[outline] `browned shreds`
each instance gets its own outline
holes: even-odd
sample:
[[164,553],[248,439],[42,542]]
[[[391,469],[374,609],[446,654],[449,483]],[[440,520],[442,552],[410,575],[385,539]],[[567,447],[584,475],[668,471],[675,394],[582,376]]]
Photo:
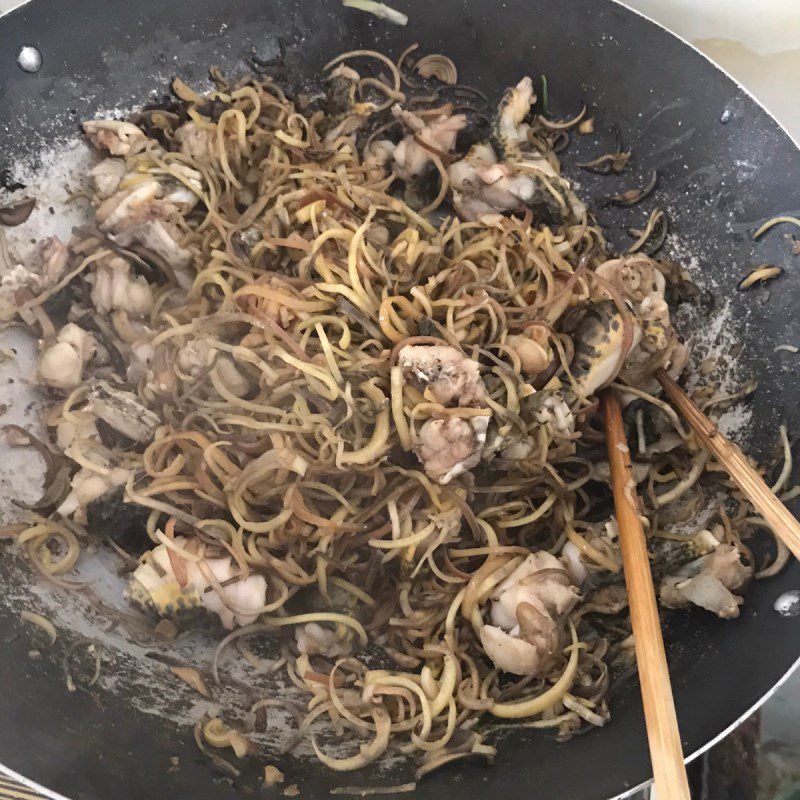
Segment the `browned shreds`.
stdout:
[[179,630],[173,621],[165,618],[163,619],[154,627],[153,632],[157,637],[166,641],[173,641],[177,636]]
[[190,667],[176,667],[174,666],[169,668],[173,673],[203,696],[207,698],[211,698],[211,694],[201,674],[196,668]]
[[263,783],[265,788],[272,788],[277,785],[284,782],[285,777],[283,772],[273,765],[268,765],[264,767]]

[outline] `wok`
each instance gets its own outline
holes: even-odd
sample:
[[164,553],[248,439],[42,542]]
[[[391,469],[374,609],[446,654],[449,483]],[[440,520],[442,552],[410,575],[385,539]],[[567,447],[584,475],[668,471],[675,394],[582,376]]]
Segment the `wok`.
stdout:
[[[268,60],[282,52],[286,76],[297,87],[318,76],[326,60],[348,48],[374,48],[396,56],[411,42],[420,42],[421,52],[445,52],[460,66],[461,80],[494,95],[524,74],[547,74],[551,115],[569,117],[586,101],[598,110],[596,135],[577,138],[564,155],[565,166],[618,245],[628,244],[624,225],[640,223],[656,204],[668,209],[683,253],[694,253],[697,279],[731,304],[744,372],[759,380],[748,446],[755,455],[771,454],[780,422],[797,431],[799,413],[792,356],[773,347],[800,339],[800,318],[795,312],[800,274],[790,268],[770,292],[736,293],[736,282],[753,264],[788,262],[790,248],[778,232],[753,243],[751,233],[763,219],[800,209],[800,165],[795,144],[762,107],[702,55],[652,22],[609,0],[436,0],[395,0],[411,19],[405,28],[393,26],[331,0],[136,0],[35,0],[0,19],[0,161],[6,165],[77,129],[77,121],[101,110],[145,102],[164,92],[172,74],[199,82],[213,63],[228,72],[243,71],[248,55]],[[176,724],[167,712],[144,713],[151,692],[154,708],[167,671],[160,663],[148,687],[119,680],[115,688],[67,693],[60,662],[73,634],[63,632],[53,649],[37,661],[29,659],[30,635],[20,631],[19,611],[30,600],[12,602],[23,581],[6,546],[0,559],[4,601],[0,606],[0,763],[69,798],[132,800],[150,796],[214,800],[255,791],[255,765],[233,782],[215,777],[197,752],[189,726]],[[800,567],[792,562],[776,579],[755,582],[739,620],[722,622],[705,613],[672,614],[664,629],[685,752],[695,755],[751,710],[786,674],[800,654],[800,620],[780,617],[772,609],[776,597],[800,583]],[[469,796],[594,800],[624,793],[648,779],[650,770],[638,688],[633,678],[614,691],[611,723],[561,744],[546,732],[522,731],[501,735],[495,767],[466,764],[444,770],[419,783],[416,797],[441,798],[454,791]],[[403,764],[343,776],[329,773],[315,762],[271,757],[301,789],[301,797],[325,797],[335,785],[390,785],[410,780]],[[610,150],[615,128],[635,153],[632,169],[620,178],[601,178],[575,169],[574,164]],[[634,209],[607,209],[599,199],[634,184],[657,168],[660,175],[656,196]],[[22,73],[14,61],[20,45],[35,44],[43,53],[43,68],[36,74]],[[104,668],[111,673],[144,656],[147,648],[107,649]],[[19,408],[24,392],[18,380],[2,401]],[[3,457],[4,494],[14,490],[10,462]],[[108,624],[88,614],[84,636]]]

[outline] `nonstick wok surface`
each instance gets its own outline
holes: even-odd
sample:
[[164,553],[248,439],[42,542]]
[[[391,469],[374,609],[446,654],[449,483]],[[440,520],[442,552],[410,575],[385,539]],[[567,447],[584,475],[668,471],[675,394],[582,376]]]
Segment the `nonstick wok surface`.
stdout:
[[[283,50],[288,84],[308,85],[328,59],[347,49],[371,48],[396,56],[409,44],[419,41],[421,52],[444,52],[457,62],[462,80],[493,96],[525,74],[547,74],[552,115],[570,117],[585,100],[597,109],[597,137],[579,137],[564,155],[565,171],[580,182],[579,194],[589,199],[616,245],[626,245],[625,225],[640,224],[656,203],[668,209],[683,252],[697,255],[697,280],[717,288],[717,302],[730,298],[745,372],[759,380],[748,447],[755,455],[772,455],[779,423],[798,429],[795,361],[775,345],[800,341],[800,323],[794,307],[800,286],[800,271],[789,269],[769,293],[736,293],[736,283],[752,266],[766,262],[789,265],[789,246],[779,232],[754,243],[750,234],[766,218],[800,209],[800,165],[795,144],[758,104],[702,55],[654,24],[610,0],[398,0],[393,4],[410,15],[407,28],[393,26],[330,0],[136,0],[36,0],[0,19],[0,167],[69,132],[99,109],[132,106],[163,94],[175,73],[190,82],[204,80],[209,64],[229,72],[244,71],[248,55],[268,60]],[[150,796],[212,800],[260,792],[254,767],[234,783],[214,777],[196,750],[190,729],[135,710],[124,693],[65,692],[60,660],[69,637],[40,662],[29,660],[30,639],[21,633],[17,614],[0,612],[0,763],[70,798],[133,800]],[[800,567],[793,563],[777,578],[757,583],[748,591],[741,618],[724,622],[704,613],[672,614],[664,629],[685,752],[691,755],[739,719],[782,678],[800,655],[800,619],[781,617],[772,610],[775,598],[800,584]],[[651,776],[638,687],[631,679],[613,695],[611,723],[559,744],[547,732],[521,731],[501,736],[494,768],[466,764],[441,771],[420,783],[415,797],[439,798],[451,793],[485,797],[597,799],[618,795]],[[336,775],[315,763],[288,758],[277,762],[304,797],[326,797],[333,785],[394,785],[411,779],[402,769]],[[629,172],[618,179],[592,176],[571,166],[611,149],[614,125],[635,154]],[[660,182],[654,198],[634,209],[607,209],[598,199],[641,182],[656,167]],[[39,46],[45,62],[37,75],[23,74],[14,61],[22,44]],[[168,772],[172,756],[180,757],[180,769]],[[3,563],[0,551],[0,580],[7,584]]]

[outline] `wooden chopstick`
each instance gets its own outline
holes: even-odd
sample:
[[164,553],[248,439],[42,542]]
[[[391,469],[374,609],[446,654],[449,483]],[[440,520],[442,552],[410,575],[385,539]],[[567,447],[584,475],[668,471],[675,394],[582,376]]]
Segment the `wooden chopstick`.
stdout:
[[752,467],[740,449],[723,435],[715,424],[704,415],[691,399],[665,371],[661,370],[655,376],[675,407],[679,410],[701,442],[719,461],[742,492],[769,525],[773,531],[787,546],[796,558],[800,559],[800,524],[786,507],[769,488],[757,471]]
[[645,537],[636,506],[637,501],[635,484],[632,478],[630,454],[627,445],[619,400],[615,390],[609,389],[601,394],[611,477],[630,612],[654,780],[659,800],[691,800],[679,732]]

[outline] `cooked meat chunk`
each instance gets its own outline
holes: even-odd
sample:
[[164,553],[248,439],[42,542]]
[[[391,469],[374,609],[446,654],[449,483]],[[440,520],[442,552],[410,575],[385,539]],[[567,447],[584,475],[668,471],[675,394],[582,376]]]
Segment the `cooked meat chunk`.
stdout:
[[709,554],[690,562],[662,580],[659,591],[659,596],[663,605],[675,608],[693,604],[710,611],[722,618],[738,618],[742,598],[734,593],[748,582],[754,572],[752,566],[743,563],[738,548],[729,544],[718,544]]
[[574,433],[575,425],[574,417],[569,407],[563,398],[558,394],[549,394],[544,399],[535,414],[536,421],[543,425],[548,426],[553,434],[568,437]]
[[95,195],[98,200],[103,200],[109,198],[117,192],[122,181],[127,171],[126,162],[120,158],[106,158],[93,167],[88,173],[95,191]]
[[427,387],[434,401],[444,405],[472,406],[481,404],[485,397],[485,388],[482,381],[478,364],[461,353],[455,348],[443,345],[410,345],[402,348],[399,354],[399,363],[403,370],[406,379],[413,380],[423,387]]
[[547,346],[547,337],[541,342],[542,337],[533,332],[531,334],[527,332],[523,334],[512,334],[507,337],[506,344],[515,352],[519,359],[521,372],[527,376],[534,377],[546,369],[552,359],[552,353]]
[[37,375],[40,381],[50,386],[65,390],[73,389],[81,383],[85,364],[95,352],[96,347],[94,339],[89,333],[73,323],[69,323],[61,329],[55,342],[46,347],[39,358]]
[[564,566],[558,559],[545,551],[530,554],[504,581],[499,584],[491,596],[490,623],[481,627],[481,642],[487,655],[499,669],[519,675],[537,675],[546,673],[553,665],[560,648],[566,614],[575,606],[581,595]]
[[137,277],[131,274],[131,264],[125,259],[118,256],[110,256],[99,263],[91,278],[92,283],[91,298],[96,310],[103,315],[120,308],[133,316],[142,316],[150,311],[153,301],[153,289],[146,279]]
[[419,436],[419,442],[416,451],[427,473],[440,483],[445,484],[458,475],[472,468],[479,462],[486,435],[488,416],[478,416],[467,420],[454,417],[443,419],[429,419],[422,425]]
[[528,203],[534,200],[537,194],[537,186],[534,178],[518,171],[510,164],[498,164],[494,153],[489,145],[478,145],[471,150],[464,159],[455,162],[447,169],[452,188],[454,207],[460,216],[468,220],[476,220],[487,214],[508,212],[523,208]]
[[[442,115],[427,122],[413,112],[402,109],[399,105],[395,105],[392,110],[395,117],[401,121],[410,132],[394,149],[393,155],[396,174],[402,179],[407,180],[424,172],[431,160],[431,149],[445,153],[451,152],[455,147],[457,135],[466,126],[466,117],[462,115]],[[428,147],[419,143],[424,142]]]
[[352,651],[352,642],[349,637],[341,635],[335,631],[313,622],[295,627],[295,637],[298,649],[302,653],[313,655],[318,654],[328,658],[335,658],[349,655]]
[[216,158],[216,138],[214,130],[205,128],[193,121],[187,121],[174,132],[175,139],[179,144],[182,153],[199,161],[207,161],[214,162]]
[[83,123],[84,131],[92,143],[98,148],[107,150],[111,155],[120,156],[128,156],[134,148],[144,143],[146,136],[139,128],[131,123],[115,120],[94,120]]

